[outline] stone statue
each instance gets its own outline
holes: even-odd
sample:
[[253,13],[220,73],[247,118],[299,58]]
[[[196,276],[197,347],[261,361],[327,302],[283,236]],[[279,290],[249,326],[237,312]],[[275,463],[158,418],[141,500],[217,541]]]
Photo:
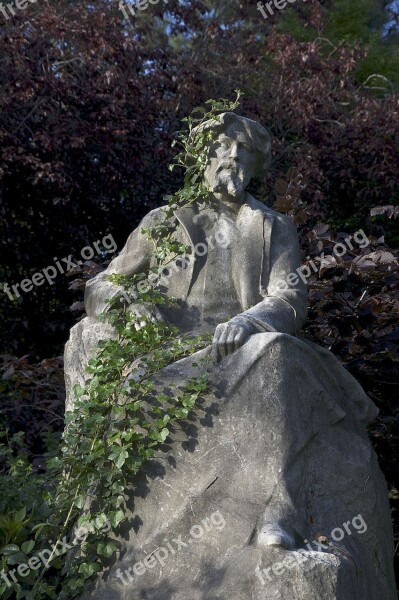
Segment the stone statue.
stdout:
[[[254,199],[246,190],[251,178],[267,168],[270,158],[270,139],[266,130],[256,122],[228,112],[202,126],[216,132],[204,178],[213,195],[206,206],[193,205],[175,211],[177,238],[192,249],[181,264],[164,271],[161,287],[180,301],[178,306],[166,309],[130,304],[129,310],[177,325],[182,333],[212,331],[213,341],[209,347],[162,370],[159,385],[187,379],[200,358],[212,354],[211,380],[215,387],[204,398],[194,423],[184,424],[164,455],[151,461],[135,484],[133,522],[123,526],[120,538],[124,551],[87,590],[85,598],[116,600],[243,600],[254,599],[393,600],[396,596],[393,575],[393,540],[386,485],[365,429],[378,411],[359,385],[331,353],[297,336],[307,314],[307,291],[303,278],[298,277],[301,256],[294,222]],[[142,232],[163,216],[160,208],[146,216],[108,268],[87,283],[85,295],[86,317],[73,328],[64,355],[69,410],[73,406],[72,385],[84,382],[84,367],[99,340],[113,335],[112,327],[97,320],[108,299],[124,292],[106,279],[112,273],[130,275],[150,269],[152,244]]]

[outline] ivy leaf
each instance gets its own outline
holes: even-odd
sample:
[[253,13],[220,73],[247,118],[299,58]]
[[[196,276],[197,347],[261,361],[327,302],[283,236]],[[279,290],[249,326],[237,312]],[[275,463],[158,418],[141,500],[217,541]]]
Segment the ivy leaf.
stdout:
[[86,502],[87,497],[84,495],[82,494],[78,496],[77,497],[74,502],[74,504],[77,508],[82,509]]
[[104,512],[100,514],[95,517],[94,522],[95,527],[99,530],[107,523],[107,518]]
[[21,548],[24,553],[27,554],[32,550],[35,545],[35,542],[32,540],[28,540],[28,541],[23,542]]
[[192,408],[195,404],[197,400],[197,396],[195,395],[191,395],[187,397],[185,397],[182,399],[182,403],[184,407]]
[[129,454],[126,449],[122,449],[119,453],[119,454],[115,461],[115,466],[119,469],[123,466],[125,462],[129,455]]
[[22,522],[25,519],[26,515],[26,507],[23,507],[23,508],[16,512],[14,516],[14,520],[18,522]]
[[11,555],[19,551],[19,546],[15,544],[10,544],[2,548],[1,553],[5,555]]
[[122,510],[119,510],[115,511],[109,512],[108,519],[111,524],[113,528],[116,528],[121,522],[127,518]]
[[79,568],[78,572],[81,574],[85,575],[86,577],[90,577],[95,573],[99,572],[102,568],[100,564],[98,562],[94,562],[92,563],[82,563]]
[[169,430],[170,429],[164,428],[159,432],[158,437],[158,439],[162,442],[164,442],[168,436],[169,434]]
[[115,552],[117,550],[117,546],[115,542],[99,542],[97,545],[97,553],[101,556],[106,558],[110,558]]
[[27,556],[22,552],[16,552],[18,553],[11,554],[6,561],[8,565],[15,565],[19,564],[24,563],[28,560]]

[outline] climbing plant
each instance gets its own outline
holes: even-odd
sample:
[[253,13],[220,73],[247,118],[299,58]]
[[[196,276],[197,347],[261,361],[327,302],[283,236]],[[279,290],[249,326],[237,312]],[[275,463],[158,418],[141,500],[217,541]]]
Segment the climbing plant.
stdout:
[[[178,421],[189,418],[196,406],[198,399],[208,388],[207,359],[196,365],[199,372],[180,385],[171,385],[167,394],[155,384],[156,374],[169,365],[206,347],[210,341],[209,335],[180,335],[177,328],[143,313],[137,307],[160,307],[174,304],[175,300],[161,291],[155,284],[167,264],[191,250],[175,238],[176,221],[173,217],[176,209],[197,202],[200,207],[206,205],[211,194],[202,180],[214,131],[200,126],[208,120],[218,120],[222,112],[236,110],[241,93],[237,90],[235,100],[208,100],[206,109],[196,109],[186,120],[187,130],[178,132],[175,144],[180,149],[171,168],[181,167],[185,170],[184,185],[174,195],[167,197],[167,205],[159,211],[160,215],[153,226],[141,230],[153,244],[151,256],[153,266],[146,273],[137,273],[130,277],[114,274],[109,276],[110,281],[119,287],[121,294],[110,300],[100,319],[112,325],[115,336],[99,343],[95,356],[88,362],[85,386],[75,386],[74,409],[66,414],[66,424],[61,446],[62,453],[51,461],[54,477],[59,479],[53,499],[49,500],[51,517],[40,529],[39,543],[48,548],[50,535],[54,541],[46,559],[46,568],[39,570],[32,585],[18,583],[18,598],[56,597],[61,588],[63,599],[75,596],[118,550],[116,538],[118,527],[128,519],[129,510],[127,506],[135,479],[147,461],[155,458]],[[62,556],[63,540],[76,539],[66,561]],[[134,288],[133,305],[125,302]],[[83,538],[78,532],[84,529]]]

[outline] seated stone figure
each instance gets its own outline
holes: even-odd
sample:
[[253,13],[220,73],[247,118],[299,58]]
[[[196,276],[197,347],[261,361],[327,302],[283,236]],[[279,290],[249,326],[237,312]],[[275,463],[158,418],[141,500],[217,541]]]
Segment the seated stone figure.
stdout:
[[[213,345],[162,370],[162,382],[188,378],[199,358],[213,354],[210,377],[214,386],[201,407],[204,416],[190,430],[195,443],[174,439],[170,452],[161,458],[162,474],[153,460],[135,488],[147,491],[134,497],[134,513],[140,517],[135,527],[125,527],[120,537],[123,549],[120,560],[88,588],[84,598],[109,599],[190,600],[292,599],[392,600],[396,597],[392,566],[393,541],[386,485],[366,433],[366,425],[377,415],[377,409],[358,384],[331,353],[297,336],[307,314],[307,289],[297,272],[301,265],[298,238],[293,221],[254,199],[246,190],[250,180],[267,166],[270,156],[270,136],[260,124],[232,113],[226,113],[202,126],[216,131],[204,177],[213,194],[206,206],[193,205],[175,211],[177,238],[192,249],[181,268],[165,270],[161,286],[180,302],[173,308],[130,305],[129,309],[149,318],[168,320],[184,333],[213,332]],[[69,410],[73,404],[72,385],[84,382],[84,368],[98,341],[114,335],[112,327],[97,320],[109,300],[124,291],[107,280],[111,273],[130,275],[150,269],[152,244],[142,231],[162,218],[162,208],[150,212],[130,236],[121,254],[86,286],[85,301],[87,316],[73,328],[64,355]],[[289,275],[291,284],[283,285]]]

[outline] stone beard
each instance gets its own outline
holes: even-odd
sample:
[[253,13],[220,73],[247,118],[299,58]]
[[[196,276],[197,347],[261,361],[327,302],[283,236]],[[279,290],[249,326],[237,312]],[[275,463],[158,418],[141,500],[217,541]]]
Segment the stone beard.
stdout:
[[215,183],[212,190],[213,192],[222,194],[226,191],[229,196],[237,197],[241,196],[245,189],[245,180],[243,171],[238,169],[230,163],[226,162],[221,164],[221,165],[216,172]]

